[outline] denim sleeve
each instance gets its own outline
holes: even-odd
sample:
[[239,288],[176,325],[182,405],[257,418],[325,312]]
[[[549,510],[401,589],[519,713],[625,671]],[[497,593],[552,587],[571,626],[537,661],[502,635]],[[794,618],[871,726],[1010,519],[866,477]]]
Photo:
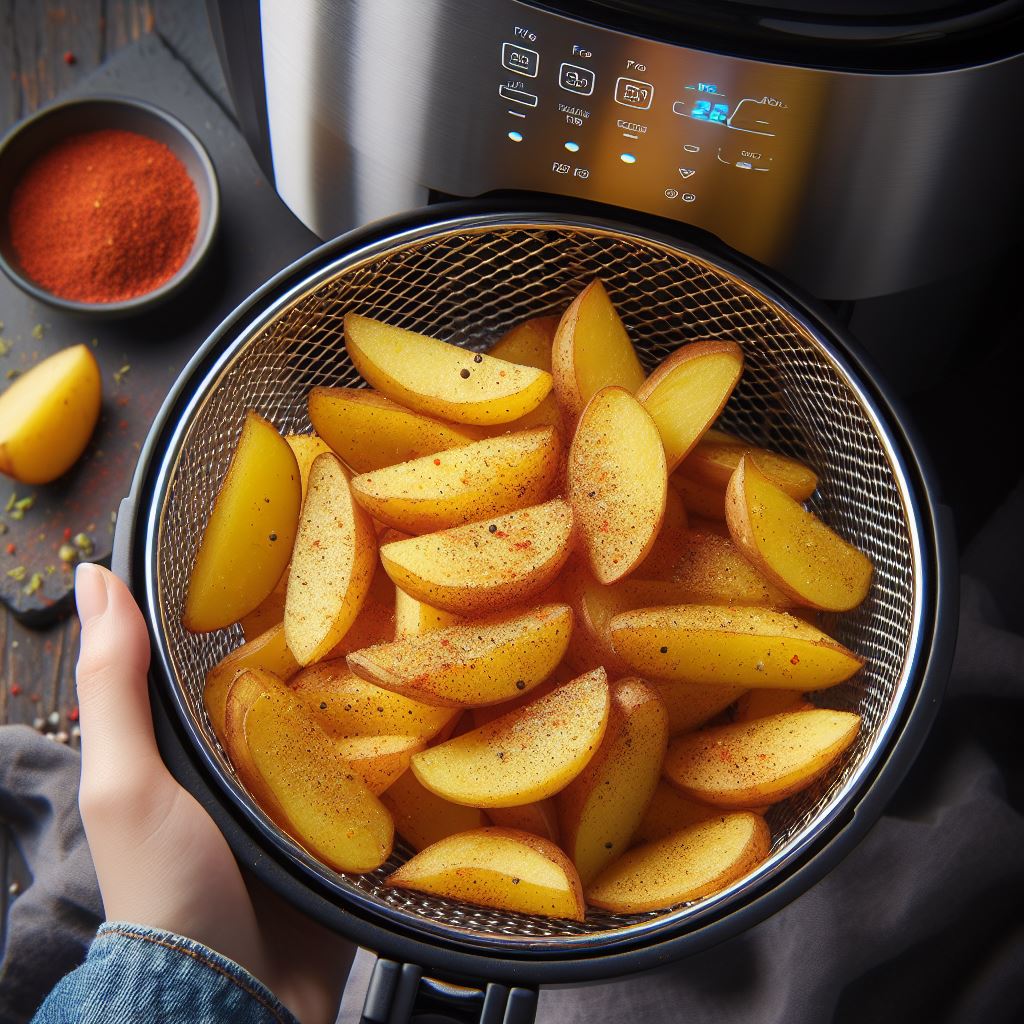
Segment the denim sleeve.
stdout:
[[32,1024],[126,1024],[187,1021],[197,1024],[298,1024],[295,1018],[261,982],[235,963],[199,943],[172,933],[122,922],[107,922],[100,927],[83,964],[63,978],[53,989],[33,1018]]

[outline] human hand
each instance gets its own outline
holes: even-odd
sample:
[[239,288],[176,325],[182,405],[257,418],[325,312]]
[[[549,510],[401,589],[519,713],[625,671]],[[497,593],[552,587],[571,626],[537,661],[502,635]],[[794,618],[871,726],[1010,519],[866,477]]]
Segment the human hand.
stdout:
[[160,758],[153,731],[147,684],[150,647],[143,616],[126,588],[110,571],[84,563],[76,574],[76,600],[83,627],[77,677],[82,749],[80,808],[103,899],[106,918],[164,929],[196,940],[237,963],[261,980],[305,1024],[334,1021],[354,951],[352,944],[318,926],[271,893],[245,880],[223,835],[199,803],[173,779]]

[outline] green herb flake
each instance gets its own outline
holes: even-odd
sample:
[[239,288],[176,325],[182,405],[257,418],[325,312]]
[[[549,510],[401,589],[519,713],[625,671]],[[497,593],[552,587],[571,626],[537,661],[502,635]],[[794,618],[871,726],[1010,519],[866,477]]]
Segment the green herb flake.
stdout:
[[66,563],[72,563],[76,561],[78,557],[78,551],[71,544],[65,543],[60,546],[58,553],[60,560]]
[[26,568],[23,564],[7,571],[6,575],[12,579],[19,582],[25,579],[27,572]]
[[23,588],[24,595],[32,595],[42,588],[44,580],[42,573],[36,572],[31,577],[28,583]]
[[22,372],[21,370],[12,368],[6,372],[5,376],[7,380],[13,380],[20,376]]
[[12,491],[5,506],[4,511],[9,512],[13,509],[17,500],[17,493]]
[[44,328],[42,323],[36,323],[31,330],[31,334],[32,338],[38,341],[43,340],[44,334]]
[[[6,357],[11,351],[13,346],[4,338],[0,337],[0,357]],[[2,323],[0,323],[0,329],[2,329]]]
[[27,511],[33,507],[35,500],[35,495],[30,495],[18,500],[14,502],[14,509],[22,511]]
[[124,364],[113,374],[113,378],[116,384],[120,385],[128,373],[130,372],[131,368],[130,364]]
[[24,511],[20,509],[12,509],[9,514],[10,518],[15,521],[20,521],[24,519]]
[[91,539],[87,534],[80,532],[71,539],[73,544],[83,555],[92,555],[94,548],[93,543]]

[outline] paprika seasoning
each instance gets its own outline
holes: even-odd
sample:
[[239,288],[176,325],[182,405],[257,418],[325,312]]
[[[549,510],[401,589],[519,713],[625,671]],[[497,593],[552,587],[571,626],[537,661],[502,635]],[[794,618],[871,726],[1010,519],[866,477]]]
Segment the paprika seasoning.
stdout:
[[41,154],[27,167],[13,190],[8,216],[11,241],[25,274],[58,298],[88,303],[121,302],[151,292],[170,279],[182,267],[192,248],[198,230],[200,206],[196,189],[185,167],[166,145],[137,133],[116,129],[106,129],[74,135]]

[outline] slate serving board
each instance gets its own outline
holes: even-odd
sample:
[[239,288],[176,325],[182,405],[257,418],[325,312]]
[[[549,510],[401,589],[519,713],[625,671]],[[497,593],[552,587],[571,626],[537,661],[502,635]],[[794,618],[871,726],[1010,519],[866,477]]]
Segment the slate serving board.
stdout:
[[[0,598],[24,623],[45,624],[70,612],[73,575],[57,556],[67,534],[87,534],[92,545],[91,561],[110,560],[115,510],[129,488],[140,449],[160,405],[184,364],[223,318],[238,304],[276,272],[316,245],[318,240],[289,212],[263,176],[230,115],[154,34],[125,49],[60,99],[106,93],[144,99],[179,117],[201,139],[215,165],[221,191],[221,219],[215,248],[196,278],[183,292],[146,314],[111,322],[71,316],[33,300],[0,274],[0,336],[10,348],[0,359],[0,389],[6,387],[8,371],[22,371],[61,348],[81,342],[91,344],[102,371],[104,394],[101,421],[84,456],[67,475],[47,486],[28,487],[0,475]],[[12,494],[33,499],[20,520],[5,510]],[[41,586],[33,594],[25,591],[35,573],[41,574]]]

